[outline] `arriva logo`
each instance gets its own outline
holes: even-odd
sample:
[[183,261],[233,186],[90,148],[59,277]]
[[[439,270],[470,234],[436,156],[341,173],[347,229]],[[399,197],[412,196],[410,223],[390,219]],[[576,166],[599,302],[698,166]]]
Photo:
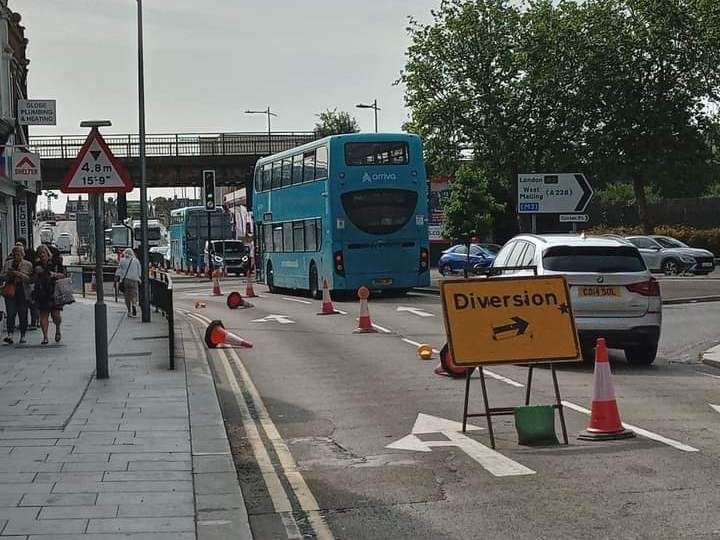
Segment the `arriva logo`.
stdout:
[[362,183],[369,183],[373,181],[397,181],[397,175],[393,173],[390,174],[386,173],[376,173],[371,175],[366,172],[362,178]]

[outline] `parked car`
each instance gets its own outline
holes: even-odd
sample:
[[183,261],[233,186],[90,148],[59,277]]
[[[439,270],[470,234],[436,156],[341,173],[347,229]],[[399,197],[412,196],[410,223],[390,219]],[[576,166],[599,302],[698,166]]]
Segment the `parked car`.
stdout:
[[649,235],[647,236],[633,236],[627,237],[627,241],[638,248],[649,269],[655,272],[662,272],[669,276],[683,273],[691,273],[699,275],[706,275],[715,270],[714,253],[703,249],[692,248],[680,241],[670,237],[658,235]]
[[479,243],[477,245],[495,255],[497,255],[502,248],[502,246],[498,244],[490,243]]
[[588,362],[594,357],[594,346],[597,338],[604,337],[610,348],[623,349],[628,363],[636,365],[649,365],[655,360],[661,331],[662,307],[659,284],[649,271],[638,249],[625,240],[599,236],[580,235],[519,235],[505,245],[494,261],[493,268],[505,275],[533,275],[533,270],[502,271],[502,267],[535,266],[538,275],[563,275],[567,279],[583,357]]
[[[463,244],[458,244],[442,252],[438,265],[440,273],[445,276],[460,272],[468,265],[467,246]],[[468,271],[475,272],[490,267],[496,255],[477,244],[470,244],[470,257]]]
[[206,241],[204,251],[204,261],[206,265],[210,265],[215,268],[225,268],[227,273],[233,273],[238,276],[247,272],[250,262],[250,249],[241,240],[214,240],[212,241]]
[[61,254],[71,254],[72,248],[74,242],[73,238],[69,232],[63,232],[59,234],[56,240],[56,245]]

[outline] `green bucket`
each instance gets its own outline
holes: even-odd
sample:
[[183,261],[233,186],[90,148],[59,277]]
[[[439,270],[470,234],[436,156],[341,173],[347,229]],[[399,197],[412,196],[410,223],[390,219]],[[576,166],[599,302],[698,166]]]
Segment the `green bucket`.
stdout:
[[529,406],[515,407],[514,412],[515,424],[518,435],[518,444],[531,446],[550,445],[555,445],[559,444],[555,431],[554,407],[549,405],[541,405],[537,406]]

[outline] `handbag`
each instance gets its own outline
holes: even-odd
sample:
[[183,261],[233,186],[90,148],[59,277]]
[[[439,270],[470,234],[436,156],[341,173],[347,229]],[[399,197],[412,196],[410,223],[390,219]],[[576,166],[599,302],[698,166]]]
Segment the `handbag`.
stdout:
[[2,288],[2,296],[5,298],[12,298],[15,296],[16,292],[16,285],[12,282],[7,282]]
[[122,279],[120,281],[118,287],[118,289],[120,293],[124,293],[125,292],[124,281],[128,273],[133,260],[131,260],[128,265]]
[[60,278],[55,282],[54,295],[54,305],[58,306],[62,306],[74,303],[75,301],[72,288],[72,279],[68,277],[69,278]]

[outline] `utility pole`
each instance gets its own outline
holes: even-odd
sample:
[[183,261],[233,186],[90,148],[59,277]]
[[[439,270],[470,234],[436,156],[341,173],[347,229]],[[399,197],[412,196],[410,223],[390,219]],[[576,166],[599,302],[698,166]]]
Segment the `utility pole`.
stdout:
[[377,99],[375,99],[372,104],[365,104],[361,103],[356,105],[356,108],[365,109],[374,109],[374,123],[375,133],[379,132],[378,131],[378,111],[381,110],[378,106]]
[[148,219],[146,173],[146,140],[144,79],[143,21],[142,16],[142,0],[137,0],[138,52],[138,89],[139,111],[139,148],[140,170],[140,209],[142,264],[142,287],[143,291],[141,308],[142,322],[150,322],[151,318],[150,311],[150,294],[148,266],[149,262],[148,229]]
[[271,146],[272,142],[271,129],[271,117],[277,117],[277,114],[272,112],[269,105],[266,110],[246,110],[245,113],[248,114],[260,114],[267,115],[267,123],[268,145],[268,155],[272,155],[272,150]]

